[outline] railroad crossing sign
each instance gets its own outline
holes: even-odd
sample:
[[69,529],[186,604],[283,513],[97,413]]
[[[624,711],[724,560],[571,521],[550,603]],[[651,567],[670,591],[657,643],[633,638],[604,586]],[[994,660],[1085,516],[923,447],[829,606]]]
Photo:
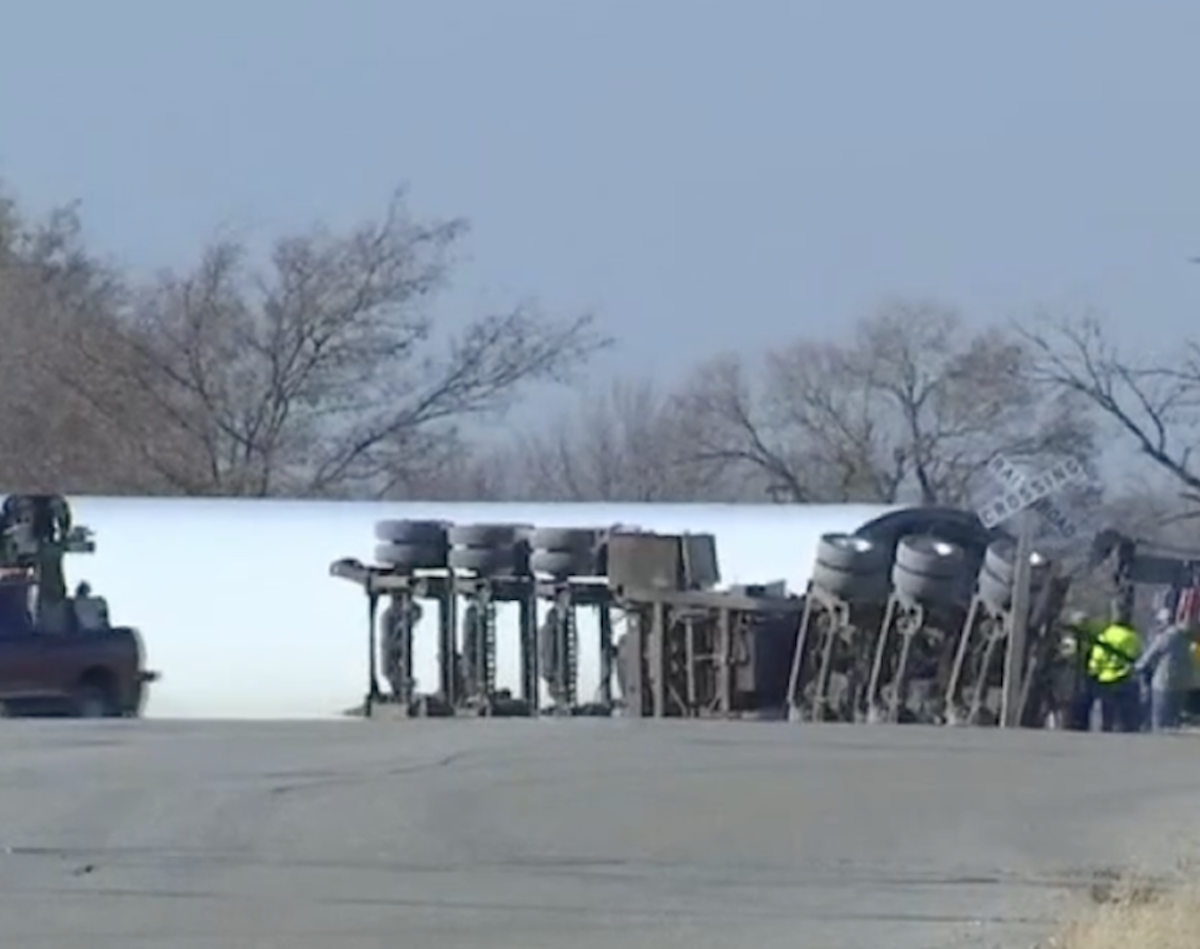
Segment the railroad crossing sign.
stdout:
[[[1051,496],[1042,496],[1027,508],[1038,514],[1044,522],[1064,539],[1069,540],[1077,534],[1077,527],[1070,517],[1056,505]],[[1017,466],[1005,463],[1001,460],[993,466],[989,472],[998,483],[1010,495],[1014,493],[1020,494],[1028,475]]]
[[1058,533],[1068,539],[1076,533],[1076,526],[1051,500],[1052,495],[1065,488],[1086,483],[1089,479],[1086,470],[1079,462],[1071,459],[1062,461],[1037,474],[1029,475],[1001,454],[987,465],[987,473],[1005,490],[1001,496],[984,504],[978,512],[981,522],[990,530],[1022,510],[1035,509]]
[[1011,517],[1018,517],[1018,528],[1008,635],[1005,647],[1001,725],[1009,729],[1020,725],[1020,696],[1025,678],[1026,651],[1031,591],[1031,562],[1035,524],[1034,514],[1039,513],[1061,533],[1068,537],[1075,533],[1075,527],[1051,501],[1051,496],[1063,489],[1090,480],[1082,464],[1072,460],[1063,461],[1043,471],[1030,475],[1001,454],[988,464],[987,471],[1004,489],[1000,497],[984,504],[977,512],[981,522],[990,530]]

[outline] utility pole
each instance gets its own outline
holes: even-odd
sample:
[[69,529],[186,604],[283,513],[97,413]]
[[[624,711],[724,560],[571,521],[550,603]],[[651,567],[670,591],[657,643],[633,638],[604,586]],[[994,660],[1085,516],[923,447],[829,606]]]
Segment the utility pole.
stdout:
[[1009,617],[1010,625],[1003,675],[1003,690],[1001,714],[1001,728],[1020,728],[1020,702],[1025,674],[1031,592],[1033,544],[1036,527],[1036,513],[1027,507],[1017,514],[1017,540],[1014,564],[1012,604]]

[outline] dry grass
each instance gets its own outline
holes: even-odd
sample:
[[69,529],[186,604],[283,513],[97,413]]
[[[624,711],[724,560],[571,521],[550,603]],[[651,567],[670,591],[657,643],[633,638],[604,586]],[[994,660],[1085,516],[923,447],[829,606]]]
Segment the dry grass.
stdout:
[[1177,887],[1166,887],[1161,884],[1140,882],[1136,879],[1121,880],[1099,880],[1091,889],[1092,905],[1077,918],[1069,921],[1049,943],[1050,949],[1198,949],[1200,945],[1200,885],[1191,884]]

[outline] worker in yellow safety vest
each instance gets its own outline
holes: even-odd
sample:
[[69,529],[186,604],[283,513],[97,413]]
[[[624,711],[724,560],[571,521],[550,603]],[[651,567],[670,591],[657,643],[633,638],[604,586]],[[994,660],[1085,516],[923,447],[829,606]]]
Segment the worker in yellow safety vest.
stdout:
[[1070,730],[1089,731],[1091,727],[1092,711],[1097,699],[1094,683],[1088,673],[1088,661],[1092,645],[1104,630],[1107,622],[1089,616],[1085,611],[1077,610],[1068,614],[1060,643],[1060,659],[1066,699],[1065,727]]
[[1143,714],[1139,680],[1135,672],[1135,666],[1143,648],[1142,638],[1130,623],[1118,620],[1109,623],[1092,640],[1087,656],[1085,689],[1089,715],[1093,704],[1099,702],[1101,714],[1101,730],[1108,731],[1136,732],[1141,730]]

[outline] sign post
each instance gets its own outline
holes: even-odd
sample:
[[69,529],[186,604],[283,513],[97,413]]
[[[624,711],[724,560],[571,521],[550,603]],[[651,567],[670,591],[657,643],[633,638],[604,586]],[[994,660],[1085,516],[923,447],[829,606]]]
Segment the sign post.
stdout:
[[1003,689],[1000,721],[1003,728],[1019,728],[1020,698],[1024,677],[1030,607],[1033,543],[1036,526],[1035,512],[1029,507],[1017,513],[1017,533],[1008,641],[1003,672]]
[[1086,483],[1087,473],[1080,463],[1070,460],[1061,462],[1040,473],[1029,476],[1003,456],[997,456],[988,466],[988,472],[1005,490],[1001,496],[983,505],[978,514],[984,526],[990,529],[1011,518],[1016,518],[1017,539],[1014,563],[1012,600],[1009,615],[1010,625],[1004,663],[1001,717],[1001,728],[1019,728],[1019,703],[1024,678],[1030,608],[1033,547],[1039,514],[1063,536],[1069,538],[1075,533],[1074,526],[1051,501],[1052,495],[1069,486]]

